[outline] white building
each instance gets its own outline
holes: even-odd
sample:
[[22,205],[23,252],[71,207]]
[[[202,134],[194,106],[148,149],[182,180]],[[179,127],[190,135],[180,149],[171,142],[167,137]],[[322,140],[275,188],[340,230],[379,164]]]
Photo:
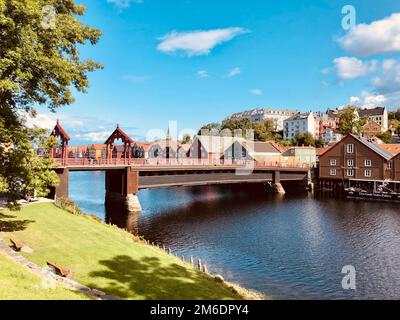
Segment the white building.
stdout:
[[316,129],[315,127],[316,123],[314,115],[312,112],[307,113],[299,113],[285,120],[284,119],[283,128],[284,140],[294,140],[296,133],[301,133],[303,134],[309,132],[314,138],[315,136]]
[[321,138],[323,139],[326,144],[331,145],[336,143],[340,141],[343,137],[340,133],[331,128],[326,128],[321,134]]
[[252,110],[246,111],[233,114],[227,117],[223,120],[223,124],[227,122],[237,120],[248,119],[252,122],[260,122],[269,119],[273,120],[276,126],[276,130],[279,131],[283,130],[283,122],[297,113],[296,111],[290,110],[285,110],[263,109],[254,109]]

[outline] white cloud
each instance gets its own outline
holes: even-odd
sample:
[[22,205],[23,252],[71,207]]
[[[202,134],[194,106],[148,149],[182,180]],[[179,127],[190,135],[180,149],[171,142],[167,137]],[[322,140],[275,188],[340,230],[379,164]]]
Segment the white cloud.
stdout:
[[251,93],[255,95],[262,95],[263,93],[264,92],[260,89],[254,88],[256,89],[251,89],[250,92]]
[[130,3],[135,3],[139,4],[143,3],[143,0],[107,0],[107,2],[113,4],[117,7],[121,9],[127,8],[132,4]]
[[340,44],[344,49],[356,54],[365,56],[370,55],[391,52],[396,52],[400,51],[400,13],[394,13],[389,17],[383,18],[385,19],[375,21],[370,24],[360,24],[352,29],[343,37],[338,40]]
[[376,59],[369,62],[364,62],[354,57],[340,57],[333,60],[336,70],[337,74],[340,79],[352,79],[365,76],[376,70],[377,63]]
[[392,59],[382,61],[382,70],[379,75],[372,79],[372,83],[378,92],[382,93],[387,94],[387,93],[400,92],[400,63],[398,63]]
[[232,69],[228,72],[227,76],[228,78],[233,77],[240,74],[241,73],[241,69],[238,67],[236,67]]
[[76,134],[75,137],[76,138],[80,140],[86,141],[103,143],[109,137],[112,132],[108,131],[98,131],[94,132],[89,132],[80,134]]
[[228,41],[239,35],[246,33],[247,31],[242,28],[236,27],[231,28],[208,30],[201,30],[185,32],[179,32],[173,31],[160,38],[161,42],[157,47],[158,50],[165,53],[183,52],[189,57],[209,54],[213,48],[220,44]]
[[55,115],[53,114],[38,113],[35,118],[33,117],[29,114],[24,111],[21,111],[20,114],[25,123],[25,125],[29,128],[37,127],[43,129],[50,130],[54,128],[57,119]]
[[384,95],[380,94],[375,94],[365,90],[363,91],[362,91],[359,97],[355,96],[351,97],[349,103],[351,105],[357,106],[365,108],[373,108],[379,106],[385,106],[388,101],[388,100]]
[[196,73],[198,77],[202,78],[206,78],[210,76],[209,75],[208,72],[204,70],[201,70]]

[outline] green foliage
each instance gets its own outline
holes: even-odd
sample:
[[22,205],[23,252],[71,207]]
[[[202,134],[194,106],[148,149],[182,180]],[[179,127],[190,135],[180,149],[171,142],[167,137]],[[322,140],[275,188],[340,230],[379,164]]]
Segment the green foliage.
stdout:
[[[81,60],[78,47],[86,43],[96,44],[101,34],[99,30],[94,29],[82,23],[78,18],[84,14],[85,8],[81,5],[76,5],[74,0],[0,0],[0,164],[0,190],[14,206],[18,198],[27,194],[45,195],[48,191],[47,187],[58,182],[55,173],[50,170],[55,165],[48,157],[40,158],[34,153],[34,148],[39,146],[45,148],[54,145],[54,140],[45,138],[45,134],[42,130],[26,128],[21,117],[21,110],[28,112],[31,116],[35,116],[34,105],[46,105],[53,111],[59,106],[71,104],[74,100],[72,96],[72,88],[84,93],[89,85],[87,73],[103,66],[91,60]],[[55,17],[54,28],[45,26],[44,11],[45,6],[54,7]]]
[[280,145],[284,147],[288,147],[293,146],[293,142],[289,140],[283,140],[279,142]]
[[366,122],[366,118],[359,118],[357,112],[358,109],[356,107],[348,106],[340,111],[339,114],[339,131],[342,135],[346,135],[351,133],[355,134],[361,132],[363,126]]
[[400,108],[395,111],[389,112],[388,111],[388,116],[389,120],[395,120],[400,121]]
[[185,134],[182,139],[182,143],[184,144],[188,144],[192,141],[192,137],[188,134]]
[[239,120],[235,120],[224,123],[222,126],[216,123],[212,123],[204,126],[200,129],[199,134],[201,133],[201,130],[209,130],[211,135],[215,135],[230,136],[234,135],[240,129],[243,137],[246,137],[250,130],[254,130],[254,139],[257,141],[267,141],[272,140],[279,141],[282,139],[282,135],[276,133],[276,126],[273,120],[269,119],[265,120],[266,121],[252,123],[249,119],[243,119]]
[[315,146],[315,140],[312,134],[308,132],[304,133],[297,132],[295,135],[293,143],[297,146]]
[[58,197],[55,202],[55,203],[58,207],[63,209],[73,214],[79,215],[83,213],[82,212],[78,205],[72,200],[64,197]]
[[392,143],[393,138],[392,135],[392,134],[390,130],[387,131],[382,133],[378,133],[376,136],[380,139],[385,143],[388,144]]
[[266,121],[260,122],[255,123],[252,128],[254,131],[254,136],[255,140],[260,141],[265,141],[274,140],[278,139],[278,135],[274,135],[273,131],[274,132],[276,128],[274,121],[270,119],[267,119]]
[[207,132],[207,135],[218,135],[221,129],[221,125],[218,123],[210,123],[201,127],[200,131],[199,129],[198,135],[202,135],[202,132]]
[[391,124],[394,129],[395,129],[398,134],[400,134],[400,120],[393,119],[395,120],[391,120]]

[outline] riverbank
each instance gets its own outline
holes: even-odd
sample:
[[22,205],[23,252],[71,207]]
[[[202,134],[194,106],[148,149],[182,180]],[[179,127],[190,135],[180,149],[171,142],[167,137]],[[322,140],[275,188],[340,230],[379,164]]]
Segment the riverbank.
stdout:
[[[218,282],[208,275],[196,270],[189,265],[155,247],[148,245],[126,232],[116,228],[82,216],[70,214],[51,203],[37,203],[22,208],[19,212],[0,211],[0,237],[10,244],[10,239],[26,245],[33,249],[33,253],[22,253],[23,256],[40,266],[45,266],[47,261],[51,261],[65,268],[71,269],[73,279],[84,285],[104,292],[109,295],[123,299],[240,299],[253,297],[245,292],[239,293],[240,289],[233,290],[227,284]],[[8,299],[7,294],[0,292],[0,299]]]

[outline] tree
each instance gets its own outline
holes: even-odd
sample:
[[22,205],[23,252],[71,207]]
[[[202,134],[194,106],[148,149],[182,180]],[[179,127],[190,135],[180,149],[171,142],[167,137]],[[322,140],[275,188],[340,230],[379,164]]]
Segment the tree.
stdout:
[[388,144],[392,143],[393,137],[392,139],[392,134],[390,130],[387,131],[382,133],[379,133],[375,136],[377,136],[377,138],[381,139],[384,143]]
[[249,119],[245,118],[245,119],[229,121],[222,125],[221,130],[221,131],[225,130],[229,130],[233,135],[236,130],[242,130],[242,134],[245,135],[247,131],[253,129],[253,124]]
[[400,132],[400,120],[399,120],[393,119],[395,120],[391,120],[391,125],[396,131],[399,136]]
[[258,122],[253,125],[254,135],[255,140],[260,141],[266,141],[274,139],[274,137],[277,138],[274,135],[275,127],[274,121],[270,119],[260,122]]
[[33,105],[45,105],[54,112],[59,106],[73,104],[72,88],[84,93],[89,85],[87,73],[103,67],[94,61],[81,59],[78,47],[88,42],[94,45],[98,42],[101,32],[82,23],[78,18],[84,14],[85,8],[81,5],[76,5],[74,0],[0,0],[0,149],[0,190],[13,205],[21,194],[31,193],[34,189],[38,194],[45,194],[48,185],[56,182],[52,170],[52,161],[46,157],[40,158],[34,153],[34,148],[43,144],[50,144],[51,140],[45,141],[42,130],[27,128],[20,115],[22,109],[32,116],[36,115]]
[[221,125],[218,123],[210,123],[201,127],[198,133],[198,135],[202,135],[202,132],[206,132],[210,135],[218,135],[221,129]]
[[182,139],[182,144],[188,144],[192,141],[192,137],[188,134],[185,134]]
[[297,132],[295,135],[294,140],[294,145],[299,146],[315,146],[315,140],[312,134],[308,132],[304,133]]
[[388,115],[389,120],[396,120],[400,121],[400,108],[395,111],[389,112]]
[[366,122],[364,118],[359,118],[356,107],[348,106],[340,111],[339,114],[339,131],[342,135],[346,135],[350,133],[354,133],[353,134],[361,132],[363,126]]

